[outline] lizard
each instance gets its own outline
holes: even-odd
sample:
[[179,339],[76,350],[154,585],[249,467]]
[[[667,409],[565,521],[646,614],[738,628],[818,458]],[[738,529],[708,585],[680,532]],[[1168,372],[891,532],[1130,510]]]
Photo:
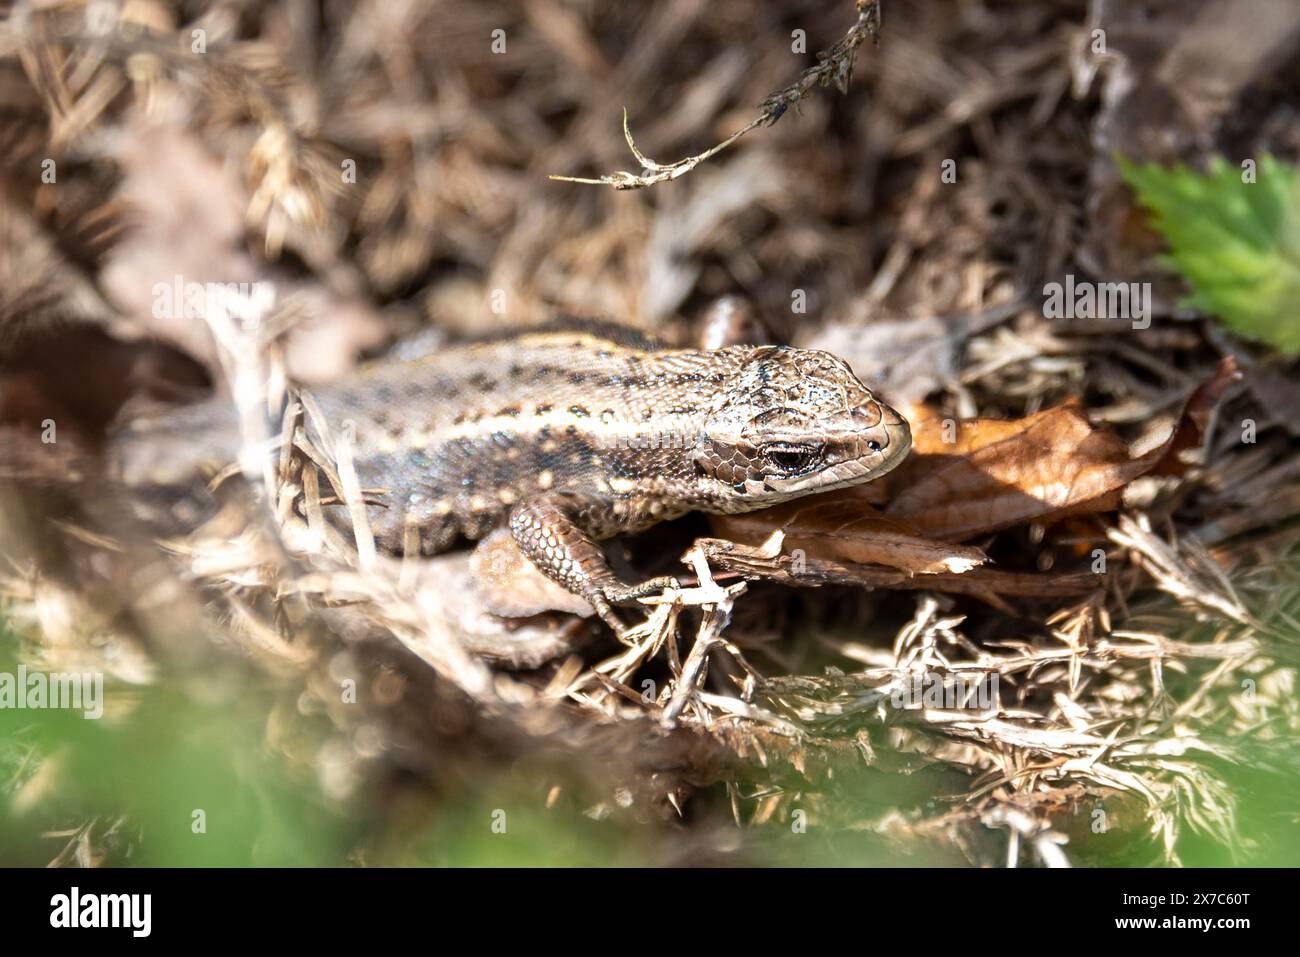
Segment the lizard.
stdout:
[[[776,345],[734,345],[710,349],[675,348],[609,322],[571,321],[448,347],[423,357],[371,365],[354,378],[310,393],[331,425],[352,422],[355,435],[354,460],[377,545],[400,554],[412,527],[424,555],[445,551],[462,538],[476,540],[506,526],[522,553],[545,575],[586,600],[617,633],[624,627],[612,608],[678,583],[663,577],[630,586],[612,573],[598,542],[692,512],[739,513],[879,478],[902,462],[912,444],[908,421],[859,381],[845,361],[827,352]],[[128,487],[175,483],[233,461],[238,447],[235,413],[230,403],[214,399],[120,429],[110,444],[113,468]]]

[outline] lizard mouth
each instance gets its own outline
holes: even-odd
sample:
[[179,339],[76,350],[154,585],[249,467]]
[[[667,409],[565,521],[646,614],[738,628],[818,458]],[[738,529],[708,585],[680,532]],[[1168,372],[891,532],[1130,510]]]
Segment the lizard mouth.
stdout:
[[[803,435],[778,435],[759,445],[746,437],[729,438],[718,434],[708,435],[693,455],[696,474],[730,487],[737,500],[728,507],[756,508],[795,496],[827,491],[870,481],[891,471],[906,457],[911,445],[910,429],[903,417],[884,403],[871,402],[870,417],[854,412],[852,423],[839,432],[832,426],[817,430],[817,441],[807,441]],[[871,422],[864,427],[864,418]]]
[[[894,470],[906,459],[912,444],[910,429],[905,419],[887,406],[882,406],[882,415],[876,427],[851,439],[851,449],[837,462],[831,454],[831,462],[820,468],[826,456],[822,454],[798,474],[767,475],[761,484],[767,490],[789,495],[800,493],[820,493],[875,480]],[[767,452],[767,458],[772,459],[772,452]]]

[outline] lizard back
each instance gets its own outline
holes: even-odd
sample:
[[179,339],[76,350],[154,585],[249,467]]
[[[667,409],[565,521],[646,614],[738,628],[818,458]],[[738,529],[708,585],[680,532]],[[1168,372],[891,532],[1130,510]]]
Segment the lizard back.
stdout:
[[587,331],[536,332],[463,346],[410,362],[376,367],[350,386],[319,393],[321,408],[333,423],[354,422],[357,445],[356,463],[361,483],[389,505],[373,524],[383,545],[398,544],[408,521],[421,528],[423,551],[441,551],[458,535],[476,539],[498,525],[516,502],[541,494],[568,494],[585,503],[586,528],[598,538],[641,528],[692,509],[690,448],[706,419],[710,398],[723,388],[745,350],[705,353],[632,344]]
[[[348,382],[312,391],[332,428],[351,428],[356,438],[354,459],[377,540],[385,549],[400,550],[408,524],[418,528],[422,552],[442,552],[461,535],[475,540],[503,523],[516,503],[560,496],[587,533],[598,539],[636,530],[692,511],[737,512],[872,478],[898,463],[911,443],[904,420],[866,390],[842,361],[826,353],[773,346],[736,346],[708,351],[666,348],[620,327],[589,323],[523,332],[445,349],[426,357],[373,365]],[[120,475],[131,485],[174,483],[203,463],[210,471],[234,461],[238,436],[230,404],[213,400],[153,423],[134,424],[116,443]]]

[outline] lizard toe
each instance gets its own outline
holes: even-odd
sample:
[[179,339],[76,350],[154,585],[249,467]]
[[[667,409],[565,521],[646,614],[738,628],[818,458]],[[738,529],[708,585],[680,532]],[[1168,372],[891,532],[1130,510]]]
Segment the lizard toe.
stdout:
[[662,592],[668,589],[677,589],[681,587],[679,582],[676,578],[669,576],[662,576],[632,585],[622,584],[608,585],[603,588],[603,597],[612,604],[626,605],[635,603],[637,599]]

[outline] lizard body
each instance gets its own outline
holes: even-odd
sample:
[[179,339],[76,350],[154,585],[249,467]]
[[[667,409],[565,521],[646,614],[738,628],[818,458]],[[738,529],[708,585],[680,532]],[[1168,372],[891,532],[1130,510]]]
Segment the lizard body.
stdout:
[[[536,330],[451,348],[421,358],[372,366],[354,379],[313,393],[331,426],[354,423],[357,473],[368,502],[372,529],[380,546],[398,553],[408,525],[416,527],[423,553],[443,552],[461,536],[475,540],[506,524],[524,554],[548,576],[589,601],[605,620],[618,627],[609,606],[658,589],[664,580],[628,588],[610,570],[596,542],[696,510],[719,513],[741,512],[873,479],[899,464],[911,445],[907,422],[860,383],[845,362],[827,353],[776,346],[734,346],[711,350],[670,349],[620,327],[584,324],[570,328]],[[133,486],[177,482],[202,459],[215,468],[234,460],[234,411],[208,403],[124,431],[114,443],[120,477]]]

